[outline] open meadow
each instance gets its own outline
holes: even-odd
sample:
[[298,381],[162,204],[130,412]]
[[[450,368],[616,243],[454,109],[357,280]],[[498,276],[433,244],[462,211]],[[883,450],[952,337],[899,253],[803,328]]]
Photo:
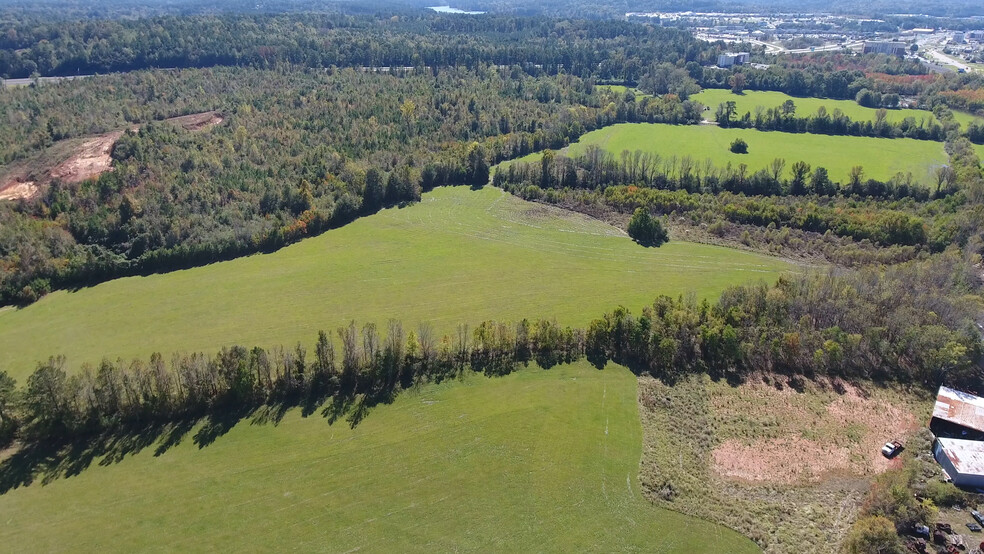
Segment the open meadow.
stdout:
[[402,209],[390,209],[266,255],[257,255],[171,273],[119,279],[74,292],[58,291],[23,309],[0,309],[0,366],[23,383],[39,360],[64,353],[71,371],[84,362],[97,363],[104,357],[146,358],[152,353],[214,351],[225,345],[291,346],[298,341],[313,344],[319,330],[332,330],[354,320],[384,325],[389,318],[399,318],[408,329],[426,321],[440,334],[453,332],[458,323],[474,325],[488,319],[556,318],[560,324],[583,326],[620,304],[637,311],[660,294],[715,297],[730,284],[762,280],[770,282],[791,265],[781,260],[727,248],[673,241],[655,250],[638,246],[617,228],[582,215],[523,201],[492,187],[477,191],[461,187],[439,189],[425,195],[421,203]]
[[98,459],[78,475],[15,489],[0,496],[0,543],[36,551],[68,550],[83,551],[204,550],[247,551],[282,550],[286,544],[301,552],[472,551],[627,552],[756,552],[755,544],[729,529],[652,505],[642,497],[638,481],[642,434],[636,399],[636,378],[626,369],[612,365],[600,372],[584,362],[543,371],[532,367],[499,379],[469,373],[462,381],[424,386],[376,409],[355,429],[341,421],[331,425],[317,414],[304,418],[295,410],[277,424],[254,425],[245,420],[207,446],[199,447],[194,430],[180,443],[156,455],[154,444],[116,463],[100,464]]
[[[877,109],[865,107],[852,100],[838,100],[834,99],[791,96],[781,92],[769,91],[745,91],[737,95],[726,89],[705,89],[690,98],[703,104],[708,107],[707,118],[714,121],[714,113],[719,104],[729,101],[735,101],[739,119],[747,112],[755,116],[757,106],[765,110],[781,106],[786,100],[792,100],[796,107],[796,114],[801,117],[815,114],[822,105],[830,115],[837,108],[851,119],[858,121],[875,121]],[[903,109],[886,109],[886,121],[896,123],[910,117],[918,123],[923,119],[927,124],[936,121],[934,114],[926,110],[901,108]],[[954,111],[954,118],[964,127],[972,121],[980,119],[966,113]]]
[[[597,145],[616,155],[625,150],[655,152],[666,158],[691,156],[698,164],[709,158],[715,166],[747,164],[750,173],[765,168],[777,157],[787,161],[786,173],[794,162],[803,160],[813,167],[823,166],[828,170],[831,180],[846,182],[853,166],[862,165],[865,177],[888,181],[896,172],[912,173],[917,182],[928,182],[934,169],[948,160],[942,143],[909,139],[893,139],[758,131],[751,129],[723,129],[713,125],[681,126],[662,124],[632,123],[614,125],[587,133],[568,147],[568,154],[574,156],[583,154],[589,145]],[[748,144],[748,154],[733,154],[728,147],[735,138],[743,138]]]

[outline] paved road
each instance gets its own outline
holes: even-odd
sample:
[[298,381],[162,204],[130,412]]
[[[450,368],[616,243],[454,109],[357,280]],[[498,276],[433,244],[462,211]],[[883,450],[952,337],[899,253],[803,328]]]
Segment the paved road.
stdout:
[[[6,79],[2,80],[4,86],[6,87],[25,86],[33,83],[35,79],[27,78],[23,78],[21,79]],[[41,82],[57,82],[63,80],[72,80],[78,78],[90,77],[93,75],[78,75],[76,76],[50,77],[40,77],[37,79]]]
[[972,71],[972,67],[951,57],[945,55],[935,50],[926,50],[925,53],[942,64],[953,66],[966,72]]

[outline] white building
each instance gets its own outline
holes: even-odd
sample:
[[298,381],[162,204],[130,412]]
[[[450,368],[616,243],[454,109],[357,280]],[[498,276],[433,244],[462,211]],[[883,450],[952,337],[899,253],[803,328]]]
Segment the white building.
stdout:
[[748,64],[750,60],[750,53],[746,52],[741,52],[737,53],[726,53],[719,55],[717,67],[730,67],[736,65],[741,65]]
[[945,438],[938,438],[933,445],[933,453],[936,460],[951,478],[954,485],[973,489],[977,488],[984,489],[984,442]]

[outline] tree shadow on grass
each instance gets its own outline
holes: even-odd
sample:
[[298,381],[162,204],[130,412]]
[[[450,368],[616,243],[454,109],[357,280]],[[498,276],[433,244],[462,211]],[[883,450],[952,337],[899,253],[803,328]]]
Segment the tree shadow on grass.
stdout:
[[16,488],[29,486],[37,482],[46,485],[58,479],[76,477],[95,463],[101,466],[110,466],[150,448],[154,448],[153,456],[160,456],[179,445],[194,431],[192,439],[199,449],[207,448],[245,419],[252,425],[278,425],[290,409],[301,408],[302,416],[307,417],[321,408],[320,415],[331,425],[344,417],[353,429],[379,404],[392,402],[394,394],[384,395],[340,395],[316,398],[307,397],[252,406],[214,410],[204,415],[186,417],[163,423],[154,422],[117,428],[100,433],[81,436],[68,440],[50,440],[13,445],[6,459],[0,460],[0,496]]

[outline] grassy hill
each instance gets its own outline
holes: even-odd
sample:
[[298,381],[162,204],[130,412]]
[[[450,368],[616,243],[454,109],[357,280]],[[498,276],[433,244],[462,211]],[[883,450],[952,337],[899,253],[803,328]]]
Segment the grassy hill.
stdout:
[[[859,164],[863,166],[866,177],[887,180],[897,172],[911,172],[917,180],[928,180],[934,168],[948,160],[941,143],[908,139],[892,139],[757,131],[750,129],[722,129],[712,125],[688,126],[637,123],[633,124],[618,124],[587,133],[569,147],[570,155],[582,154],[588,145],[596,144],[617,155],[624,150],[639,150],[656,152],[665,157],[690,155],[698,163],[710,159],[717,167],[723,167],[730,162],[735,168],[741,163],[747,164],[751,173],[764,168],[776,157],[787,160],[787,173],[793,162],[803,160],[815,167],[820,166],[826,167],[832,180],[846,181],[851,167]],[[738,136],[748,142],[749,152],[743,155],[730,152],[729,145]]]
[[[786,100],[792,100],[796,107],[796,114],[801,117],[816,114],[819,107],[824,106],[829,114],[838,109],[851,119],[859,121],[874,121],[877,109],[864,107],[851,100],[840,100],[804,97],[794,97],[780,92],[766,91],[745,91],[741,94],[735,94],[726,89],[706,89],[690,98],[709,107],[707,118],[713,120],[715,111],[719,104],[729,101],[736,102],[738,118],[748,112],[754,116],[756,107],[761,106],[764,110],[782,105]],[[908,117],[912,117],[918,122],[925,119],[927,123],[936,121],[932,112],[926,110],[910,109],[888,109],[886,117],[887,122],[899,122]],[[954,112],[954,118],[964,126],[976,118],[972,115],[961,112]]]
[[471,374],[462,382],[426,386],[376,410],[357,428],[291,412],[278,426],[243,423],[202,449],[189,439],[156,457],[152,446],[115,464],[94,464],[77,476],[15,489],[0,497],[0,544],[21,545],[29,550],[132,551],[155,550],[283,550],[343,552],[439,551],[756,552],[752,541],[722,527],[653,506],[641,497],[638,479],[642,434],[636,399],[636,378],[625,369],[611,365],[602,372],[581,363],[544,371],[531,368],[497,380]]
[[451,332],[460,321],[475,324],[488,318],[516,321],[524,317],[555,317],[561,324],[584,325],[620,303],[636,311],[660,294],[678,295],[693,291],[700,297],[714,297],[732,283],[773,279],[789,265],[781,260],[725,248],[675,241],[653,250],[636,245],[619,230],[588,217],[522,201],[497,189],[447,188],[428,193],[420,204],[402,209],[391,209],[266,255],[258,255],[167,274],[119,279],[75,292],[59,291],[24,309],[0,309],[0,365],[23,383],[40,359],[64,353],[72,370],[84,362],[96,363],[103,357],[146,357],[153,353],[212,351],[229,344],[271,346],[313,342],[319,329],[331,330],[354,319],[384,324],[390,318],[400,318],[408,329],[427,321],[440,333]]

